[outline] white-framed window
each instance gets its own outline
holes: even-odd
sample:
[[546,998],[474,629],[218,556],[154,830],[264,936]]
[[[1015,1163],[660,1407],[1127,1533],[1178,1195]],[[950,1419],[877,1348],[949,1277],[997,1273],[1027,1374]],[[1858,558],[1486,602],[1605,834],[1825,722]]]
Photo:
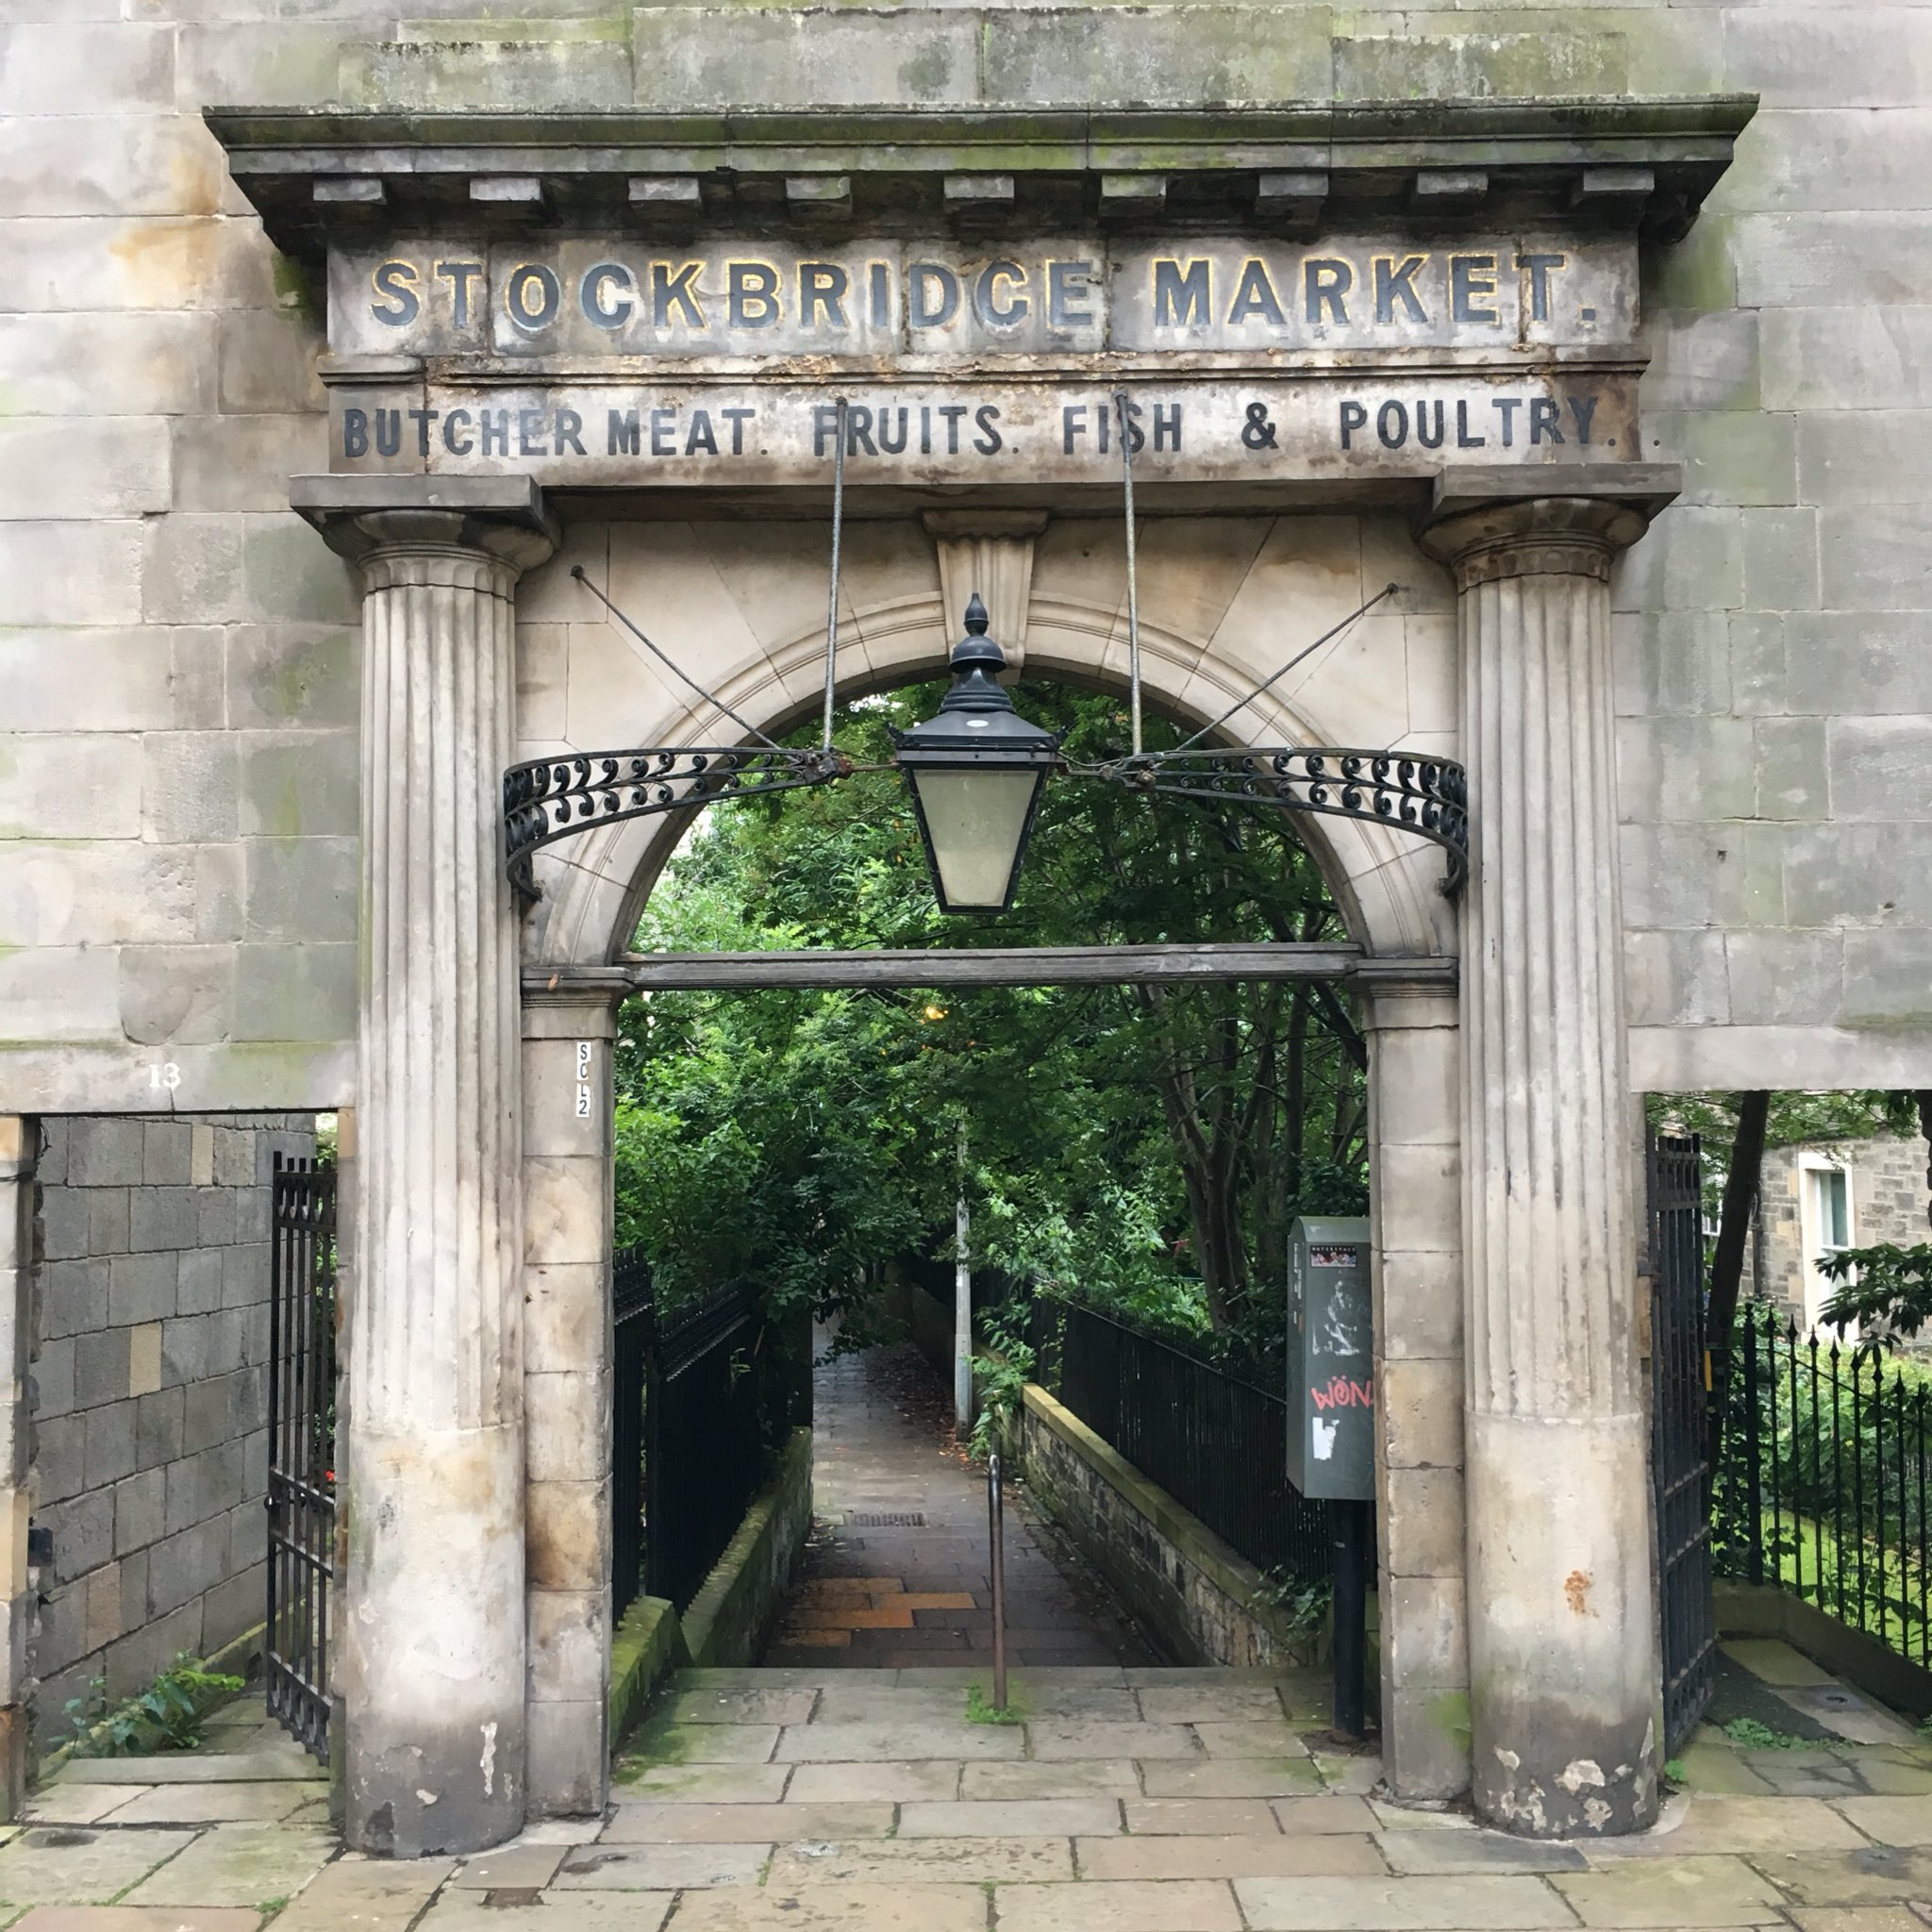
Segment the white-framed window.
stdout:
[[[1840,1285],[1823,1271],[1825,1259],[1856,1244],[1853,1177],[1851,1172],[1826,1155],[1805,1154],[1800,1157],[1800,1230],[1805,1312],[1807,1325],[1815,1326],[1825,1305]],[[1857,1340],[1857,1327],[1847,1326],[1843,1340]]]

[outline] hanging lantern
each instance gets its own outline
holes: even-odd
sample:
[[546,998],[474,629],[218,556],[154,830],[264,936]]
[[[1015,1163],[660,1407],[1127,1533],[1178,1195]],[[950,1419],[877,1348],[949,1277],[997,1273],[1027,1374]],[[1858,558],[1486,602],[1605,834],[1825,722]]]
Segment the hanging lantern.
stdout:
[[941,910],[950,914],[1000,912],[1009,908],[1047,774],[1062,767],[1058,749],[1062,735],[1030,724],[1020,715],[996,677],[1005,665],[1004,652],[989,636],[985,606],[975,591],[965,613],[966,635],[953,649],[950,665],[954,682],[934,718],[892,734],[896,764],[907,775]]

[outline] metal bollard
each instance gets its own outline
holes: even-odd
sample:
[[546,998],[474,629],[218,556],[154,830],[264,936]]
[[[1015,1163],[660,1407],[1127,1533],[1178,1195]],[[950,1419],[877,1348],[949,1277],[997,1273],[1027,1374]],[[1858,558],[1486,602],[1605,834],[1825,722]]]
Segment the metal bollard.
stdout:
[[1008,1704],[1008,1681],[1006,1649],[1004,1554],[1003,1545],[1003,1499],[1001,1459],[996,1453],[990,1457],[988,1472],[993,1663],[993,1707],[1004,1713]]

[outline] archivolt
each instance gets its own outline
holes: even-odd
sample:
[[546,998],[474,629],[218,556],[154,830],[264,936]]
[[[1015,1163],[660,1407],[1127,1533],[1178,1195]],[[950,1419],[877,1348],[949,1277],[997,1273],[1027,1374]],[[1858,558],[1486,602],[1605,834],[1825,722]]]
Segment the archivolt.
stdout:
[[[525,957],[528,966],[609,963],[626,951],[654,882],[686,828],[682,816],[596,826],[539,855],[536,874],[545,895],[525,921]],[[1379,957],[1447,954],[1455,948],[1454,909],[1439,890],[1444,862],[1441,852],[1377,824],[1302,817],[1296,826],[1321,867],[1356,939]],[[841,620],[840,694],[845,700],[941,674],[949,637],[939,597],[905,598],[863,612],[849,631]],[[1025,672],[1109,691],[1126,689],[1126,635],[1117,608],[1042,596],[1029,606]],[[1142,679],[1149,700],[1176,716],[1199,724],[1236,702],[1255,682],[1247,672],[1217,661],[1208,644],[1142,622]],[[758,727],[776,737],[811,713],[820,689],[825,633],[821,625],[769,647],[765,659],[726,683],[717,694]],[[1271,694],[1237,712],[1221,736],[1230,744],[1325,743],[1316,679],[1291,704]],[[694,702],[665,713],[647,741],[666,745],[731,742],[714,711]],[[585,751],[621,748],[585,744]]]

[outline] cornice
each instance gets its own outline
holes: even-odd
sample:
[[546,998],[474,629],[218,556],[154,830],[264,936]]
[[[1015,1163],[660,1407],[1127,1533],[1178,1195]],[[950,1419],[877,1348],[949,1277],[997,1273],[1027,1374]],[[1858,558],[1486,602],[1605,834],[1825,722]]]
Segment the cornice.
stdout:
[[535,225],[675,233],[709,226],[799,230],[1045,227],[1102,221],[1124,231],[1260,225],[1295,237],[1351,222],[1443,228],[1530,220],[1674,240],[1690,226],[1757,104],[1752,94],[1671,97],[1358,102],[1021,110],[946,108],[747,110],[681,114],[617,109],[544,111],[213,108],[204,117],[228,154],[232,175],[281,249],[315,259],[333,239],[458,225],[472,233],[527,233]]

